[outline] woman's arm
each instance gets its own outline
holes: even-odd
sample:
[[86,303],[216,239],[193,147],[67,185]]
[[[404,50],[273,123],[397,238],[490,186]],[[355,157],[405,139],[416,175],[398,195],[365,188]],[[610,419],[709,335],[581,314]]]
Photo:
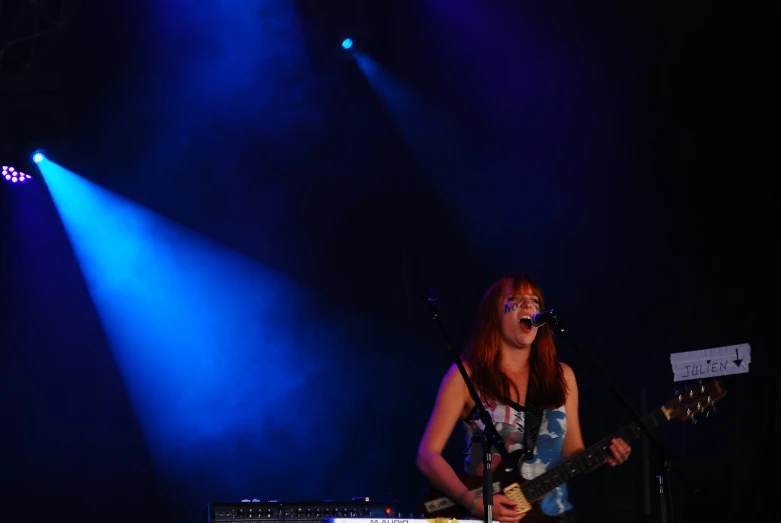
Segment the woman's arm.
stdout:
[[[431,416],[429,420],[418,448],[416,464],[433,486],[453,499],[457,499],[467,488],[459,478],[453,469],[442,456],[442,452],[467,404],[469,396],[468,390],[457,366],[453,365],[448,371],[441,382]],[[466,501],[471,503],[472,497],[464,496],[468,499],[461,499],[462,504]]]
[[[562,455],[563,460],[567,460],[583,450],[584,446],[579,419],[578,410],[578,388],[574,373],[568,365],[561,363],[568,389],[565,405],[567,424],[567,431],[563,442]],[[611,443],[611,450],[612,456],[606,458],[606,462],[612,466],[615,466],[624,462],[629,456],[631,452],[631,448],[622,438],[614,438]]]
[[562,457],[565,461],[585,449],[583,441],[579,419],[579,400],[578,387],[574,372],[567,364],[560,363],[567,385],[567,393],[565,404],[567,427],[562,449]]
[[[446,374],[441,383],[432,413],[418,448],[416,464],[433,486],[466,508],[475,516],[484,517],[483,501],[466,487],[454,470],[443,457],[442,453],[459,419],[472,403],[470,394],[457,366],[453,365]],[[503,523],[511,523],[519,521],[523,516],[518,514],[516,505],[511,499],[500,493],[493,496],[492,518]]]

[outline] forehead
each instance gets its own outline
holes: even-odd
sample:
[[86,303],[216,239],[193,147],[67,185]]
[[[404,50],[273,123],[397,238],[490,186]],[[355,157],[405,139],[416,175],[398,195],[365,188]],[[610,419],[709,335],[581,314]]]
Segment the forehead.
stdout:
[[524,281],[520,282],[520,285],[516,286],[512,280],[505,281],[505,283],[502,295],[503,297],[507,297],[515,295],[533,295],[539,298],[539,292],[528,282]]

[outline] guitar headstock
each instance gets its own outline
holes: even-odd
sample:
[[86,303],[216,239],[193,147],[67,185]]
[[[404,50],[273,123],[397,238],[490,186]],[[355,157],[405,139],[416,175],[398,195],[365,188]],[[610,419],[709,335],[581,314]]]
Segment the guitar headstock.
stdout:
[[692,418],[697,414],[710,412],[716,402],[722,399],[728,392],[719,379],[712,379],[692,385],[679,392],[669,401],[664,405],[664,409],[669,419],[674,418],[684,420]]

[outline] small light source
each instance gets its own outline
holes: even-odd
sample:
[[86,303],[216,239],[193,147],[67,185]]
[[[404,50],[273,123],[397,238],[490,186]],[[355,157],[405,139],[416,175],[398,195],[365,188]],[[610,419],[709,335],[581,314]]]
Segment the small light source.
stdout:
[[32,158],[33,162],[37,164],[42,162],[44,159],[44,155],[40,152],[35,152],[32,156]]
[[353,45],[353,40],[349,38],[347,38],[342,42],[341,46],[342,44],[343,49],[347,50],[351,48]]
[[13,167],[9,166],[2,166],[2,170],[0,176],[8,182],[14,184],[23,183],[28,181],[32,179],[32,176],[23,172],[17,170]]

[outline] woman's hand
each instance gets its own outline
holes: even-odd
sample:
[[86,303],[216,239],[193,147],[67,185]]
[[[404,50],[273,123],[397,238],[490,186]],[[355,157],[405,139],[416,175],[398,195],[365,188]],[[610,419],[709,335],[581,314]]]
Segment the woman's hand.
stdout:
[[[495,494],[493,498],[492,513],[492,520],[502,523],[514,523],[519,521],[526,516],[526,513],[517,513],[518,509],[516,503],[508,497],[502,494]],[[467,507],[471,513],[480,519],[484,519],[485,515],[482,497],[476,495],[471,505]]]
[[629,456],[631,452],[631,448],[623,439],[617,438],[613,438],[610,447],[612,457],[608,456],[605,460],[608,464],[614,467],[624,462]]

